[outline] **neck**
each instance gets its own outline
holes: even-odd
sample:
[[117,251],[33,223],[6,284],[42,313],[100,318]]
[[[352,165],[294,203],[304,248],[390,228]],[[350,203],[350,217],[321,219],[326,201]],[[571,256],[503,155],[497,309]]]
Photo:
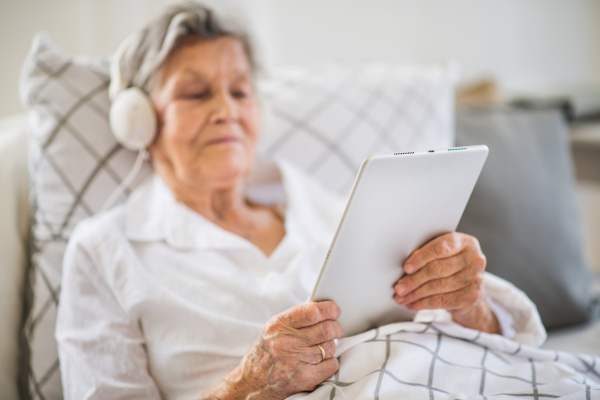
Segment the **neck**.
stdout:
[[243,180],[238,180],[228,185],[223,185],[215,186],[210,184],[188,188],[179,186],[175,187],[171,186],[174,195],[177,200],[216,224],[225,227],[229,226],[240,227],[245,225],[248,221],[251,207],[244,197],[244,189]]
[[244,198],[244,178],[230,180],[224,180],[206,181],[201,185],[186,186],[172,181],[167,183],[176,199],[220,227],[244,238],[259,248],[267,257],[271,255],[286,233],[282,218],[278,216],[275,212],[267,207],[251,203]]

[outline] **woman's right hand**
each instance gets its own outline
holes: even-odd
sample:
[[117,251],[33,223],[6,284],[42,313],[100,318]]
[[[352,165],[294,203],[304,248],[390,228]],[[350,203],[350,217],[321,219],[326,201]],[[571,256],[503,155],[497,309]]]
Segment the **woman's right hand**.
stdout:
[[[305,303],[291,308],[273,317],[265,324],[262,333],[241,364],[216,386],[204,394],[203,398],[283,399],[296,393],[313,390],[319,384],[334,374],[339,368],[338,360],[334,357],[336,346],[333,340],[343,335],[343,329],[340,323],[336,321],[341,312],[337,304],[331,301]],[[322,353],[317,344],[325,350],[325,360]]]

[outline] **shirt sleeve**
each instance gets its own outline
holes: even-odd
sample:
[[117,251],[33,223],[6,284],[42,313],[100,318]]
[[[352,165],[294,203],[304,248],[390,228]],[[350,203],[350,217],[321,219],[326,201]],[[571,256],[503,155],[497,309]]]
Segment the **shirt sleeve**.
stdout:
[[492,274],[486,272],[484,279],[484,286],[488,295],[496,307],[500,307],[512,317],[512,327],[511,331],[514,332],[513,340],[526,345],[539,346],[543,344],[546,339],[547,335],[536,307],[534,303],[528,298],[526,294],[507,281]]
[[516,336],[516,332],[514,328],[514,319],[510,313],[501,306],[496,303],[493,299],[488,296],[487,300],[490,308],[496,316],[501,329],[501,334],[506,337],[511,339]]
[[137,321],[131,319],[119,304],[115,296],[85,250],[78,243],[70,242],[65,253],[61,292],[57,320],[56,335],[64,393],[65,399],[161,399],[160,394],[149,372],[143,335]]

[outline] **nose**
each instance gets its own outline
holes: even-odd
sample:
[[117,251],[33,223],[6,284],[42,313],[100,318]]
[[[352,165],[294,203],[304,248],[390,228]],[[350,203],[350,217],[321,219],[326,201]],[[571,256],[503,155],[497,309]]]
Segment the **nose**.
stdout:
[[236,103],[234,99],[229,92],[220,92],[214,96],[211,103],[212,108],[211,113],[211,122],[216,124],[223,123],[232,122],[238,118],[239,111]]

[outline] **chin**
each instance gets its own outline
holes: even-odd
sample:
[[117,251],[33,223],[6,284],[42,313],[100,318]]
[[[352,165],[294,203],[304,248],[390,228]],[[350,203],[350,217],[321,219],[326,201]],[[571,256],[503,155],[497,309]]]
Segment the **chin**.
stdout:
[[211,157],[203,157],[197,168],[195,167],[194,180],[210,180],[216,182],[222,182],[225,186],[239,180],[245,178],[251,169],[253,162],[253,157],[250,157],[248,154],[239,152],[230,152],[226,154],[215,155]]

